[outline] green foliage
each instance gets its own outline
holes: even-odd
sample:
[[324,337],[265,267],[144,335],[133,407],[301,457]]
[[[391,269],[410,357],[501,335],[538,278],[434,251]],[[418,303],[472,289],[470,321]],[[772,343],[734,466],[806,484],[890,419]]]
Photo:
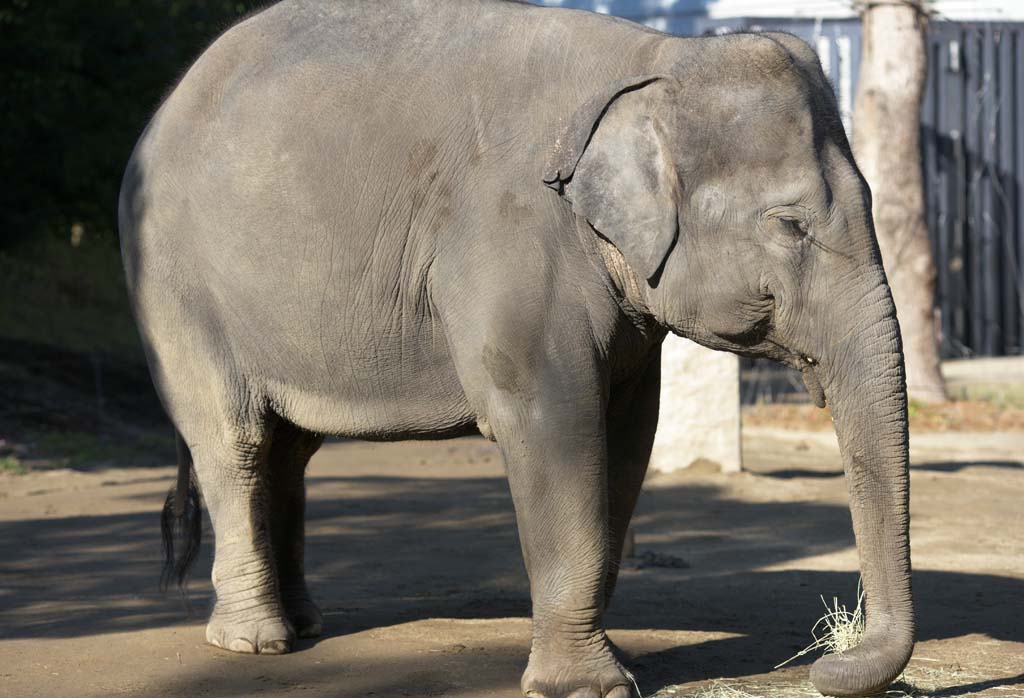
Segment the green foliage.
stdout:
[[913,399],[909,399],[908,404],[908,419],[916,419],[921,412],[924,405],[920,401]]
[[52,467],[67,467],[81,469],[104,464],[115,464],[125,466],[147,465],[159,462],[170,462],[174,456],[174,442],[168,430],[156,433],[148,432],[110,435],[76,431],[56,432],[44,432],[36,435],[34,447],[39,456],[50,462]]
[[142,362],[142,354],[126,295],[120,257],[115,247],[92,239],[75,248],[67,240],[45,239],[22,244],[16,256],[0,251],[0,332],[4,338],[58,347],[67,351],[86,354],[100,352],[123,359]]
[[167,90],[212,39],[241,16],[263,2],[231,0],[0,0],[0,132],[5,140],[0,155],[0,248],[22,241],[69,236],[72,224],[83,224],[86,236],[116,240],[116,202],[121,175],[134,143]]
[[24,465],[16,455],[8,455],[0,457],[0,473],[6,473],[16,475],[26,474],[27,470]]

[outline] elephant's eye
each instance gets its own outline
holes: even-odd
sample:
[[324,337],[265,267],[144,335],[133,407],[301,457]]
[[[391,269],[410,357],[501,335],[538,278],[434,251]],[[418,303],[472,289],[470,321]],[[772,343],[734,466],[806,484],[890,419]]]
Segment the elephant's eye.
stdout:
[[802,220],[796,218],[780,216],[776,219],[782,227],[785,232],[795,237],[802,238],[807,235],[807,230],[805,224]]

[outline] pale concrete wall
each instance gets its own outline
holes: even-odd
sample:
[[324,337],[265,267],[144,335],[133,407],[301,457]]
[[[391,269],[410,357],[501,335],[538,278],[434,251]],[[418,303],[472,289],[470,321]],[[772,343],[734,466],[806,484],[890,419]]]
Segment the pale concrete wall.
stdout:
[[662,351],[662,380],[659,424],[651,460],[651,469],[662,472],[668,472],[689,466],[699,458],[718,463],[725,472],[738,472],[741,468],[739,377],[739,359],[735,355],[710,350],[687,340],[671,335],[665,341]]

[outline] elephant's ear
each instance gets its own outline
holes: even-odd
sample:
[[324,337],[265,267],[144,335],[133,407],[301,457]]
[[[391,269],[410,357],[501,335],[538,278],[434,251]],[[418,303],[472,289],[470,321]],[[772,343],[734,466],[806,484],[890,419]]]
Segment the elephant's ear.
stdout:
[[602,235],[618,248],[630,266],[648,280],[656,277],[678,234],[678,177],[654,108],[658,102],[654,85],[661,81],[675,81],[668,76],[649,76],[620,82],[586,103],[576,112],[556,144],[543,180],[571,202],[576,213],[582,216]]

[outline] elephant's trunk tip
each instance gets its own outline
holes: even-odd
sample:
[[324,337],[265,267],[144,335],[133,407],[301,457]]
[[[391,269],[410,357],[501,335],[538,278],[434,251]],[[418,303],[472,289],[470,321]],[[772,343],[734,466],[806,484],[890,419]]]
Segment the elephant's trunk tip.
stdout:
[[810,671],[811,682],[820,693],[827,696],[845,697],[866,696],[881,692],[900,677],[911,657],[914,644],[912,634],[898,634],[867,638],[858,646],[840,654],[826,655],[815,662]]

